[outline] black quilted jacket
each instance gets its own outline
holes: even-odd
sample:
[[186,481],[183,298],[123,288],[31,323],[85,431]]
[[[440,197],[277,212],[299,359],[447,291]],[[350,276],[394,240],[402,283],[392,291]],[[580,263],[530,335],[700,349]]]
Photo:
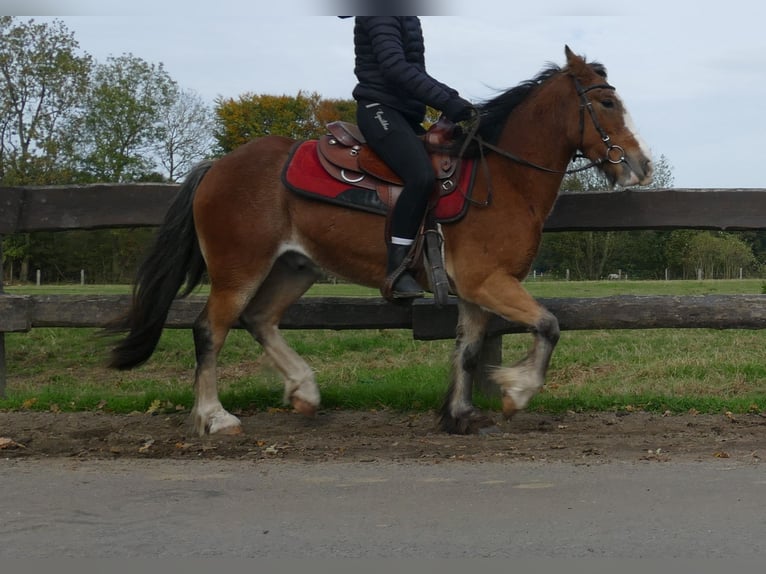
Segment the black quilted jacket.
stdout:
[[455,90],[439,82],[427,74],[425,66],[423,34],[419,18],[412,16],[404,17],[376,16],[376,17],[355,17],[354,39],[355,49],[355,72],[358,82],[353,91],[354,98],[379,102],[400,110],[412,121],[419,122],[424,118],[426,104],[449,115],[464,105]]

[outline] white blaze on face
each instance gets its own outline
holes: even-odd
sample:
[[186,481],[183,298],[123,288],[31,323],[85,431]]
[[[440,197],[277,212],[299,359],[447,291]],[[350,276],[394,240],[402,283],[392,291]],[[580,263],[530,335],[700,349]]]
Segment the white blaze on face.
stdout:
[[643,139],[638,132],[630,114],[626,109],[624,119],[625,124],[630,131],[631,131],[640,147],[641,152],[649,159],[651,158],[651,153],[647,145]]
[[[648,146],[639,133],[631,116],[623,102],[624,118],[624,123],[626,127],[633,135],[639,147],[640,152],[646,160],[651,161],[651,152]],[[642,169],[642,173],[635,173],[636,178],[642,184],[650,183],[653,170],[652,163],[648,164],[645,174],[643,171],[642,166],[635,166],[631,161],[630,166],[631,170],[638,168]],[[639,182],[637,180],[634,184]]]

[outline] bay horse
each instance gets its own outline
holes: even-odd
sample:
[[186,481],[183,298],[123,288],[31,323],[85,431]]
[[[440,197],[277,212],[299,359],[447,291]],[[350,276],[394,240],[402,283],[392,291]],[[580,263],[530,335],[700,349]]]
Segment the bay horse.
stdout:
[[[287,343],[278,329],[282,314],[319,279],[323,270],[360,285],[379,287],[384,280],[386,258],[383,217],[301,197],[287,190],[279,177],[295,141],[270,135],[251,141],[217,160],[201,163],[190,172],[169,209],[154,246],[137,273],[130,311],[112,327],[128,333],[112,350],[110,367],[127,370],[144,362],[152,355],[174,298],[191,293],[207,269],[211,292],[192,329],[196,353],[195,400],[191,415],[196,433],[240,433],[240,419],[226,411],[219,400],[216,377],[217,357],[230,329],[238,322],[248,330],[283,375],[285,402],[304,415],[314,415],[321,400],[312,369]],[[472,404],[472,378],[492,314],[529,327],[534,342],[526,357],[509,367],[497,367],[492,377],[501,390],[503,414],[508,418],[524,407],[541,388],[559,333],[558,320],[531,297],[522,285],[538,249],[545,220],[553,206],[569,162],[578,152],[603,172],[610,183],[625,186],[649,183],[653,170],[649,152],[635,130],[626,109],[601,64],[587,61],[565,46],[566,66],[549,66],[535,77],[478,106],[479,123],[475,133],[467,132],[466,153],[482,156],[483,169],[477,169],[474,188],[492,199],[483,205],[475,202],[460,221],[442,225],[444,261],[452,292],[457,296],[459,314],[450,385],[440,414],[441,429],[456,433],[476,432],[490,420]]]

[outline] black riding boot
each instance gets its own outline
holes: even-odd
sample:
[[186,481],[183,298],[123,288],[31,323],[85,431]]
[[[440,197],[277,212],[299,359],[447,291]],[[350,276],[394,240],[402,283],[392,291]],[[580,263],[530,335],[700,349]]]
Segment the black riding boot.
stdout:
[[412,247],[393,244],[389,244],[388,249],[388,260],[386,274],[386,285],[393,279],[393,286],[390,293],[391,298],[396,299],[405,299],[423,297],[425,292],[407,269],[400,269],[404,264],[405,259]]

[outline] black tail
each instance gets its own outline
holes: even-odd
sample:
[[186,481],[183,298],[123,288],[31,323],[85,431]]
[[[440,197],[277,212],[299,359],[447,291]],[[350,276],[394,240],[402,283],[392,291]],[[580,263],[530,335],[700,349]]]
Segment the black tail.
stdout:
[[137,272],[133,293],[131,308],[127,314],[107,326],[106,332],[128,332],[127,336],[113,348],[109,367],[123,370],[132,368],[148,361],[160,338],[171,305],[185,282],[181,297],[188,295],[200,282],[206,267],[199,246],[193,220],[192,205],[196,190],[202,179],[212,165],[212,160],[198,164],[189,173],[172,203],[159,230],[153,247]]

